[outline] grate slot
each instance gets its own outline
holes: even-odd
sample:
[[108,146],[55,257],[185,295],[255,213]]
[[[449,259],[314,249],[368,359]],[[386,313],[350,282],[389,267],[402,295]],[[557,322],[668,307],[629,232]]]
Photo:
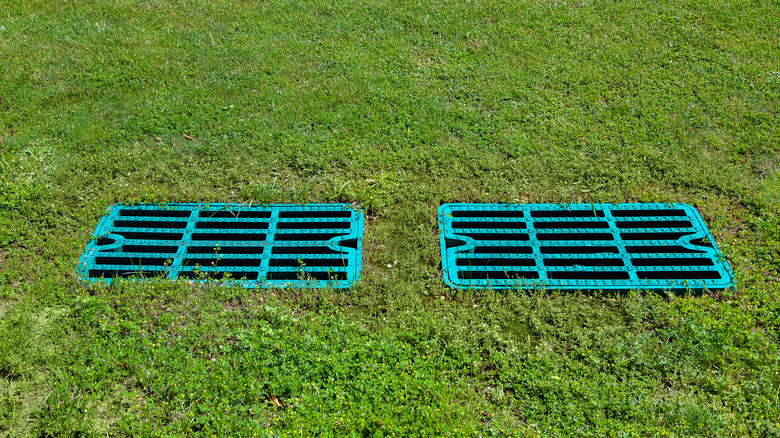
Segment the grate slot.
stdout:
[[316,218],[352,218],[352,212],[346,211],[282,211],[279,215],[280,218],[293,218],[297,219]]
[[[639,288],[649,290],[725,289],[733,287],[733,275],[718,250],[700,216],[692,206],[679,204],[536,204],[514,205],[486,204],[446,204],[441,206],[438,213],[444,281],[450,286],[459,288],[482,287],[507,288],[513,287],[530,288],[630,290]],[[512,278],[534,282],[509,282]]]
[[457,229],[505,229],[526,229],[527,227],[525,223],[521,222],[508,222],[487,221],[483,222],[452,222],[452,228]]
[[178,250],[178,246],[147,245],[122,245],[122,252],[129,253],[152,253],[175,254]]
[[579,221],[550,221],[548,222],[534,222],[534,228],[539,229],[609,229],[609,224],[605,222]]
[[348,222],[343,222],[324,221],[320,222],[279,222],[277,225],[277,229],[291,230],[300,229],[349,229],[352,225]]
[[647,254],[651,255],[656,254],[669,254],[673,253],[684,254],[689,254],[694,253],[699,254],[703,254],[706,252],[677,245],[647,245],[645,246],[626,246],[625,248],[627,253],[632,254]]
[[458,247],[466,245],[466,241],[458,239],[445,238],[443,244],[448,248],[454,247]]
[[179,278],[190,279],[202,279],[223,280],[227,279],[244,281],[249,280],[257,280],[259,276],[257,272],[249,271],[181,271],[178,276]]
[[469,237],[475,240],[480,240],[485,241],[490,240],[513,241],[529,241],[529,235],[524,233],[462,233],[463,236]]
[[474,248],[474,254],[533,254],[533,248],[529,246],[478,246]]
[[344,267],[349,263],[344,259],[314,259],[310,258],[298,259],[282,259],[272,258],[269,263],[271,267],[303,267],[307,268],[324,267]]
[[119,212],[118,216],[131,217],[159,218],[163,217],[170,218],[187,218],[191,215],[189,211],[160,210],[138,209],[137,210],[131,209],[124,209]]
[[201,266],[205,267],[207,266],[212,267],[218,265],[224,267],[258,267],[262,264],[262,259],[237,259],[224,257],[222,258],[187,258],[183,260],[182,265],[185,266]]
[[340,251],[337,251],[327,247],[312,247],[290,246],[288,247],[284,246],[279,247],[274,247],[272,250],[272,254],[276,255],[283,254],[303,254],[307,255],[332,254],[336,254],[343,255],[344,253]]
[[540,233],[536,236],[539,241],[603,241],[614,240],[613,235],[606,233],[572,233],[568,232],[566,233]]
[[622,229],[632,229],[655,228],[690,228],[694,225],[689,221],[677,221],[663,220],[661,221],[617,221],[616,224],[617,228]]
[[135,240],[169,240],[174,241],[181,240],[183,236],[183,233],[174,233],[152,232],[135,232],[120,231],[112,233],[121,236],[126,239]]
[[243,241],[260,242],[266,240],[266,234],[262,233],[193,233],[191,237],[192,241]]
[[536,262],[532,259],[512,258],[461,258],[456,261],[456,266],[532,266],[536,266]]
[[628,209],[630,210],[614,210],[611,212],[613,217],[679,217],[684,217],[689,215],[684,209],[642,209],[634,210]]
[[624,240],[629,241],[633,240],[652,241],[677,240],[692,233],[688,232],[637,232],[635,233],[620,233],[620,237]]
[[143,265],[148,266],[165,266],[170,264],[171,258],[159,258],[139,257],[135,258],[131,257],[95,257],[95,265],[126,265],[139,266]]
[[136,277],[141,278],[151,278],[157,276],[165,275],[165,271],[140,270],[142,271],[128,270],[96,269],[90,269],[88,272],[90,278],[104,278],[108,279],[113,278],[132,278]]
[[643,266],[714,266],[714,262],[710,259],[704,258],[680,257],[675,258],[663,257],[658,257],[656,258],[632,258],[631,262],[633,265],[638,267]]
[[267,219],[271,218],[271,211],[245,211],[202,211],[198,212],[198,218],[215,219]]
[[346,273],[339,271],[328,272],[310,271],[301,272],[297,271],[270,271],[267,276],[267,280],[295,280],[311,278],[317,280],[343,281],[347,279]]
[[541,254],[619,254],[620,252],[618,248],[613,246],[542,246],[540,249]]
[[275,241],[327,241],[334,237],[343,235],[339,233],[277,233],[275,237]]
[[598,267],[608,266],[611,267],[623,267],[625,265],[622,259],[608,258],[596,258],[592,259],[586,258],[557,258],[553,259],[543,259],[544,266],[557,267],[589,266]]
[[554,280],[629,280],[630,278],[628,272],[618,271],[595,271],[597,272],[589,271],[549,271],[546,278]]
[[200,229],[259,229],[264,230],[268,229],[269,225],[267,222],[213,222],[198,222],[195,224],[195,228]]
[[532,271],[497,271],[499,270],[488,271],[460,270],[458,273],[460,278],[472,280],[507,280],[530,279],[539,279],[539,273]]
[[524,213],[521,211],[511,211],[513,210],[505,211],[461,211],[455,210],[450,213],[452,217],[465,218],[463,217],[478,218],[524,218]]
[[699,238],[690,240],[690,244],[698,246],[700,246],[708,248],[715,248],[715,246],[711,243],[711,239],[712,238],[709,237],[705,238]]
[[[357,282],[361,266],[363,214],[350,205],[339,204],[282,205],[193,204],[111,206],[99,223],[80,260],[78,269],[84,281],[102,281],[110,283],[115,278],[143,279],[153,276],[165,276],[170,279],[219,280],[243,287],[349,287]],[[303,271],[305,279],[298,278]]]
[[189,246],[186,250],[187,253],[192,254],[211,254],[230,255],[237,254],[235,255],[250,254],[254,255],[257,254],[263,254],[265,251],[265,247],[261,246]]
[[661,271],[638,271],[637,274],[638,278],[649,280],[693,280],[708,279],[713,280],[722,278],[720,273],[716,271],[673,271],[669,272]]
[[181,229],[186,228],[188,222],[172,221],[151,221],[129,220],[114,220],[114,226],[120,228],[153,228],[162,229],[166,228]]
[[569,218],[603,218],[605,216],[603,211],[583,210],[576,211],[564,210],[554,210],[550,211],[531,211],[531,218],[554,218],[558,219]]

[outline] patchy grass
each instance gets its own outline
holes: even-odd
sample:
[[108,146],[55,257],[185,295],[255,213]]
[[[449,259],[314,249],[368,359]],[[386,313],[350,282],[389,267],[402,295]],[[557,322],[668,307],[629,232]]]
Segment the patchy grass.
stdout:
[[[599,1],[442,3],[342,2],[120,1],[112,2],[7,2],[0,14],[0,306],[0,436],[190,436],[518,436],[614,435],[777,436],[780,405],[780,175],[778,4],[769,3]],[[551,291],[453,291],[442,285],[435,211],[442,202],[687,202],[698,208],[737,276],[736,289],[699,296],[562,294]],[[346,202],[359,204],[367,214],[361,282],[346,291],[250,291],[168,282],[121,283],[109,288],[79,286],[74,272],[78,258],[106,206],[116,202]]]

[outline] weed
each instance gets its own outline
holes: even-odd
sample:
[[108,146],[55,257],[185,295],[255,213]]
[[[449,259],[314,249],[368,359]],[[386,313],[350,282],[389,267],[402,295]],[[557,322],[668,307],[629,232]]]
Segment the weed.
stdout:
[[21,408],[21,404],[20,397],[22,393],[22,390],[15,388],[7,381],[2,380],[3,385],[0,388],[0,432],[4,432],[10,430],[15,423],[19,415]]
[[35,361],[34,341],[33,337],[34,317],[31,307],[18,304],[13,310],[4,316],[3,325],[0,331],[0,378],[21,379],[28,376]]

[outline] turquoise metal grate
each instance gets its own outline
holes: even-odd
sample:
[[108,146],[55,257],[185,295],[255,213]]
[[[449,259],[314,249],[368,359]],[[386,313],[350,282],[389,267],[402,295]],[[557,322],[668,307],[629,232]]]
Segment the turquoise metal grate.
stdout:
[[680,203],[668,204],[645,203],[641,204],[532,204],[518,205],[488,204],[444,204],[438,210],[444,281],[453,288],[545,288],[569,290],[624,290],[635,289],[676,291],[733,288],[733,276],[697,211],[689,205]]
[[80,260],[79,272],[83,281],[110,281],[115,278],[144,278],[164,276],[170,279],[217,280],[249,288],[260,287],[349,287],[357,281],[360,273],[363,215],[350,205],[330,204],[251,206],[240,204],[180,204],[112,206],[100,221]]

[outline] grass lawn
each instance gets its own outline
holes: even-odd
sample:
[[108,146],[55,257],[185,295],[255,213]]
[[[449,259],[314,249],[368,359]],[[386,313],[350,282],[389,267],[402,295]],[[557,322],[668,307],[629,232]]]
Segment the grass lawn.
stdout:
[[[356,436],[780,436],[780,4],[775,0],[736,1],[638,0],[400,2],[196,0],[34,1],[5,0],[0,11],[0,437],[35,436]],[[735,290],[689,295],[463,291],[450,290],[442,284],[435,210],[444,202],[668,202],[687,202],[698,209],[737,276]],[[356,203],[367,214],[360,284],[348,290],[244,290],[184,282],[121,282],[111,287],[80,285],[75,272],[78,259],[105,208],[116,202],[250,202],[257,203]]]

